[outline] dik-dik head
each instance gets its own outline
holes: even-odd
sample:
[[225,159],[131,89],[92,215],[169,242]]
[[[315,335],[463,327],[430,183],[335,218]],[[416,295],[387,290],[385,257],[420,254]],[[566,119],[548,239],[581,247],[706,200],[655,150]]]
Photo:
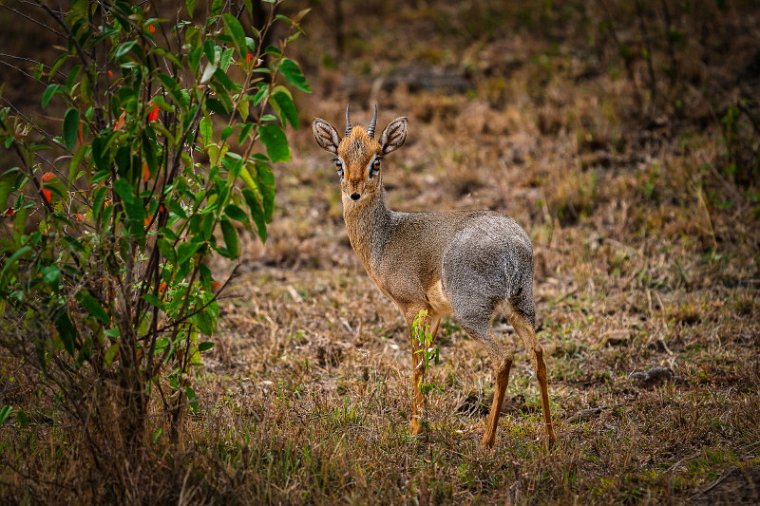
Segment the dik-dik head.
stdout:
[[320,147],[337,156],[334,160],[340,179],[344,204],[373,196],[381,187],[381,161],[383,156],[399,148],[404,144],[407,133],[407,118],[401,117],[394,120],[384,129],[379,142],[374,137],[377,118],[377,106],[375,106],[373,117],[367,129],[360,126],[352,127],[350,120],[350,105],[346,110],[346,129],[342,140],[334,127],[320,118],[315,119],[312,125],[315,138]]

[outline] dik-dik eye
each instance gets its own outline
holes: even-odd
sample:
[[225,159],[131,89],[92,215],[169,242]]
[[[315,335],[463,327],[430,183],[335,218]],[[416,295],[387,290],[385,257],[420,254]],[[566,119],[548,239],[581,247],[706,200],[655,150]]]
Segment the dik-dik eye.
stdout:
[[370,177],[373,177],[379,173],[381,164],[380,158],[375,158],[373,162],[372,163],[369,174]]
[[344,174],[343,164],[341,160],[337,159],[335,160],[336,170],[337,174],[342,178]]

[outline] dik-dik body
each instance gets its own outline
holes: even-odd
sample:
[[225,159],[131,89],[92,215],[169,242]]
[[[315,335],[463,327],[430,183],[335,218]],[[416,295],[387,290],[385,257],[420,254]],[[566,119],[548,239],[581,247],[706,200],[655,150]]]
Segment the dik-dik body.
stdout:
[[377,115],[377,108],[367,129],[351,126],[348,108],[346,112],[346,128],[342,140],[334,127],[320,118],[313,121],[313,132],[319,146],[333,154],[340,182],[346,227],[351,244],[369,275],[383,293],[396,303],[410,328],[414,396],[410,429],[412,434],[420,433],[424,399],[418,387],[424,371],[410,327],[420,310],[428,310],[431,332],[435,336],[442,316],[453,315],[470,336],[485,345],[493,362],[496,380],[496,389],[481,446],[492,447],[513,359],[512,349],[501,342],[491,331],[492,320],[499,308],[506,308],[510,322],[525,344],[537,375],[549,445],[554,439],[549,404],[546,366],[535,333],[535,309],[532,295],[533,255],[530,239],[521,227],[510,218],[486,211],[397,213],[386,206],[383,185],[382,157],[403,146],[407,135],[407,118],[397,118],[386,127],[378,142],[374,137]]

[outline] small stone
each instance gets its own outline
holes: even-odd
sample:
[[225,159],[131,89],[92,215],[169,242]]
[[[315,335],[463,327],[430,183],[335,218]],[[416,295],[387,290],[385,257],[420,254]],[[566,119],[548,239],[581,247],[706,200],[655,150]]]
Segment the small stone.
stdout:
[[640,371],[634,372],[629,375],[629,379],[636,385],[646,387],[653,386],[660,383],[674,379],[674,373],[670,368],[658,366],[645,371]]

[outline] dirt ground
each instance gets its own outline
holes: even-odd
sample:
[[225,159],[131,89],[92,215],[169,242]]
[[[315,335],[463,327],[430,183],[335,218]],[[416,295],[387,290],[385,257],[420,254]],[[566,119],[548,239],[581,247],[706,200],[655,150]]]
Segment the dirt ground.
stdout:
[[[302,129],[289,132],[295,157],[277,168],[277,210],[265,246],[249,233],[240,265],[224,302],[219,332],[199,374],[200,412],[188,417],[177,484],[182,502],[356,504],[755,504],[760,502],[760,214],[757,172],[758,135],[750,120],[758,116],[760,15],[751,3],[732,4],[728,11],[680,12],[673,3],[670,13],[686,38],[671,61],[666,43],[652,48],[658,88],[652,97],[646,58],[624,58],[621,44],[643,44],[642,25],[655,42],[664,3],[643,2],[652,17],[638,18],[626,3],[532,2],[523,7],[496,1],[342,2],[342,24],[334,2],[291,2],[289,11],[309,6],[304,39],[293,46],[315,93],[297,96]],[[442,361],[428,370],[427,432],[419,437],[408,436],[411,384],[409,340],[402,317],[365,274],[346,237],[337,178],[329,155],[316,147],[309,124],[318,115],[342,129],[344,108],[350,101],[355,122],[367,123],[371,104],[379,104],[379,129],[399,115],[410,118],[407,146],[387,157],[383,168],[389,206],[406,211],[485,208],[515,217],[534,241],[538,332],[546,353],[557,444],[546,450],[537,381],[520,342],[494,450],[478,447],[495,382],[486,351],[452,320],[445,320],[437,340]],[[741,97],[749,98],[734,137],[746,143],[732,155],[725,120],[726,110]],[[506,321],[496,320],[496,332],[511,340],[514,332]],[[676,84],[669,84],[664,67],[678,61]],[[220,277],[235,267],[221,259],[213,268]]]

